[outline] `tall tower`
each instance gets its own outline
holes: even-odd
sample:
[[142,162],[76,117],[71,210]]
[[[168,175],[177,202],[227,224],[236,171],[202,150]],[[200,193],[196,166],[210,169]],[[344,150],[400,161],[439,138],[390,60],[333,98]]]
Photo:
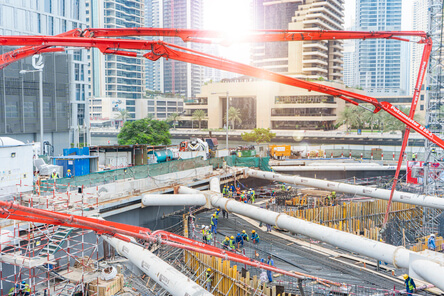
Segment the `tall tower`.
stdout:
[[[406,90],[401,88],[401,42],[395,40],[375,39],[373,40],[358,40],[356,44],[358,71],[357,83],[366,90],[369,94],[378,96],[385,95],[401,95],[406,93]],[[356,0],[356,30],[361,31],[397,31],[401,30],[401,24],[402,0]]]
[[[170,60],[163,60],[165,61],[146,62],[153,70],[152,74],[147,72],[147,80],[146,85],[151,88],[167,93],[171,93],[188,97],[192,97],[199,93],[203,80],[203,67],[201,66]],[[152,10],[146,10],[147,26],[166,28],[199,29],[203,29],[203,0],[145,0],[145,5]],[[177,38],[163,38],[165,42],[200,51],[202,50],[201,45],[197,43],[185,43]]]
[[[310,41],[260,44],[252,48],[253,65],[262,68],[300,78],[311,79],[342,80],[343,74],[343,48],[342,41]],[[343,30],[343,0],[310,0],[302,1],[298,0],[288,1],[255,0],[253,7],[254,11],[255,29],[270,29],[293,30],[312,29]]]
[[[163,69],[164,59],[160,59],[156,61],[152,61],[148,59],[145,59],[145,83],[147,91],[157,91],[164,92],[163,77]],[[145,0],[145,17],[144,21],[147,28],[161,28],[163,25],[163,0]],[[148,40],[161,40],[164,38],[160,36],[154,37],[147,37]]]
[[[90,76],[92,87],[92,97],[107,97],[115,99],[124,99],[126,106],[124,109],[129,112],[129,119],[135,118],[136,113],[135,106],[135,100],[143,98],[144,80],[144,57],[131,57],[115,55],[103,55],[98,51],[93,49],[90,54],[91,70]],[[143,0],[87,0],[87,4],[89,20],[91,27],[108,28],[122,28],[143,27],[144,4]],[[132,39],[141,39],[141,37],[129,37]]]

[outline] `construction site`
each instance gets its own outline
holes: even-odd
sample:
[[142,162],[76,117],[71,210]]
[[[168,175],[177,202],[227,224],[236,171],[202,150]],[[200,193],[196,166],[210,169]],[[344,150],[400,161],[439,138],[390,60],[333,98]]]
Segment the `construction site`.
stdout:
[[[414,42],[425,46],[409,115],[389,103],[358,93],[287,76],[160,41],[141,40],[141,36],[177,37],[190,42],[210,42],[214,39],[230,40],[229,36],[213,31],[145,28],[73,30],[57,36],[0,36],[0,46],[25,46],[0,56],[0,68],[38,53],[62,50],[66,47],[97,48],[104,54],[134,57],[144,50],[143,56],[153,61],[163,58],[210,67],[292,86],[342,99],[349,104],[388,114],[405,124],[402,144],[397,155],[400,159],[373,159],[373,149],[370,159],[340,155],[328,157],[323,150],[294,159],[289,147],[287,155],[259,155],[254,145],[229,150],[227,129],[225,152],[218,151],[214,140],[210,149],[205,138],[180,143],[179,151],[190,157],[175,157],[168,146],[158,147],[141,144],[75,148],[45,163],[32,153],[32,145],[1,137],[0,155],[5,168],[1,170],[0,205],[0,295],[186,295],[268,295],[444,295],[444,209],[442,168],[444,146],[441,114],[442,72],[442,3],[435,1],[430,34],[421,31],[395,32],[359,32],[318,30],[280,31],[275,30],[255,32],[238,42],[309,42],[354,39],[389,39],[399,42]],[[405,153],[410,131],[425,137],[424,159],[408,161]],[[413,119],[424,80],[427,79],[428,114],[425,127]],[[87,172],[72,175],[68,166],[76,162],[83,162]],[[409,278],[415,281],[414,293],[405,289]],[[37,176],[35,166],[40,173],[47,171],[45,179]],[[196,146],[196,151],[185,151],[187,145]],[[359,177],[348,177],[354,171],[360,171]],[[123,39],[130,36],[140,39]]]

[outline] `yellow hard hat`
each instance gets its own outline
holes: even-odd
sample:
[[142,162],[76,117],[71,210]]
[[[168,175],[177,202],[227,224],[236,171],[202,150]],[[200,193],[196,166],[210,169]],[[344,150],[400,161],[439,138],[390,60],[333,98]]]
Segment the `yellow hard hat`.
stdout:
[[220,208],[217,208],[217,211],[220,211]]
[[252,233],[255,233],[255,230],[252,230]]
[[212,270],[209,268],[206,270],[209,272]]
[[227,235],[225,239],[228,240],[229,238]]
[[72,170],[69,169],[66,171],[70,172]]
[[242,233],[246,233],[246,231],[244,230],[242,230]]
[[404,274],[403,277],[405,279],[407,279],[409,276],[406,274]]
[[216,214],[213,214],[213,217],[216,217]]
[[234,239],[234,236],[231,236],[231,239]]

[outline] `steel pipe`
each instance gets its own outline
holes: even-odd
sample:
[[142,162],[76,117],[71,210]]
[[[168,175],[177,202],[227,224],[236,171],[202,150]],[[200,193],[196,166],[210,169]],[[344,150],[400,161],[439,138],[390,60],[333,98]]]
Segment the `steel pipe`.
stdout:
[[[285,183],[305,186],[319,188],[331,191],[346,193],[357,195],[370,197],[378,199],[389,200],[390,194],[390,190],[376,188],[330,181],[317,179],[279,174],[250,169],[247,169],[247,174],[252,177],[274,181],[284,182]],[[438,198],[434,196],[426,195],[421,195],[396,191],[393,196],[393,201],[403,203],[439,209],[444,209],[444,198]]]
[[142,203],[146,206],[190,206],[195,205],[202,206],[206,204],[206,198],[204,194],[186,194],[182,195],[166,194],[143,194],[142,197]]
[[152,279],[171,294],[179,296],[187,295],[202,296],[206,295],[210,296],[212,294],[203,288],[174,268],[143,247],[131,243],[125,242],[116,238],[103,236],[103,239],[113,246],[118,252],[118,253],[127,258],[142,271],[148,275]]

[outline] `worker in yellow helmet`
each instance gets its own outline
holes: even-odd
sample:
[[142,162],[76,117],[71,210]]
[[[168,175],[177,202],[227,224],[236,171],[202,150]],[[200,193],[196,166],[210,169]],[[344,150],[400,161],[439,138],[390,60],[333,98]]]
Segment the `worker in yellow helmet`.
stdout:
[[211,288],[213,279],[213,273],[212,275],[211,270],[209,267],[206,272],[206,289],[210,292],[211,292]]
[[252,242],[256,244],[257,243],[259,243],[259,236],[254,229],[253,231],[252,229],[252,234],[251,236]]
[[416,287],[416,286],[412,278],[411,278],[406,274],[404,274],[403,277],[404,278],[406,287],[407,295],[409,295],[411,296],[414,291],[415,291]]

